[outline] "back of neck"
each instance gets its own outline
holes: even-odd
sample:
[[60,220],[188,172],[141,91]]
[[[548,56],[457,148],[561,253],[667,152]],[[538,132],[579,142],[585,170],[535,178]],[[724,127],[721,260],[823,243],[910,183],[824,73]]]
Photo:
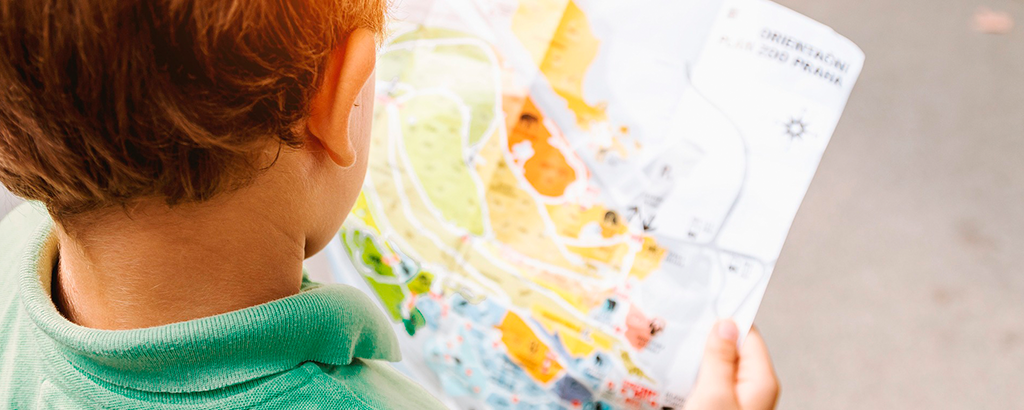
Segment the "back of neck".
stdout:
[[219,314],[271,301],[298,293],[301,283],[304,239],[300,232],[292,232],[264,206],[247,206],[243,204],[208,204],[170,208],[160,202],[135,207],[129,215],[121,211],[112,211],[93,216],[88,224],[75,226],[70,231],[58,226],[60,261],[53,283],[53,301],[68,319],[82,326],[101,329],[130,329],[156,326]]

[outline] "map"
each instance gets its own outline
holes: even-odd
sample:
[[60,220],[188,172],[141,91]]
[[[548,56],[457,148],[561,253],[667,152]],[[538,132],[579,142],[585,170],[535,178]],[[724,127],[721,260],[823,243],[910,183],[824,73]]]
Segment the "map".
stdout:
[[862,67],[864,56],[857,47],[828,28],[773,3],[761,0],[404,0],[399,3],[376,69],[376,98],[367,183],[330,252],[338,281],[355,285],[375,296],[400,333],[404,358],[401,367],[454,409],[669,409],[681,407],[694,380],[707,334],[716,318],[733,317],[742,329],[749,329],[790,226]]

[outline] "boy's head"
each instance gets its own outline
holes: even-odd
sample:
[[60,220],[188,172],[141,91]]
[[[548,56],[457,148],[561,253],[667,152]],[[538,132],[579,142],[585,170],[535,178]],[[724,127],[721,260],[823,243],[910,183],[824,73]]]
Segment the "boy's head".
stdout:
[[365,171],[369,115],[372,105],[372,86],[362,87],[372,76],[376,38],[383,26],[385,0],[0,0],[0,135],[0,181],[17,195],[43,202],[62,225],[74,225],[80,216],[132,209],[147,203],[188,206],[202,203],[248,188],[270,170],[287,161],[290,175],[308,187],[281,195],[310,194],[311,200],[335,198],[336,208],[322,211],[344,214],[353,201]]

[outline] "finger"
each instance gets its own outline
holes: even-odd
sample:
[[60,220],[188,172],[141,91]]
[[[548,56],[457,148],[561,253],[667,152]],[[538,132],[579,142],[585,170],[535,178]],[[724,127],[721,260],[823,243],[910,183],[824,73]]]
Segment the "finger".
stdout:
[[720,321],[715,324],[708,339],[698,376],[696,385],[702,388],[726,388],[733,392],[736,381],[738,361],[738,350],[736,344],[739,332],[733,321],[726,319]]
[[740,349],[737,374],[737,391],[738,399],[744,409],[769,409],[774,408],[779,392],[779,384],[770,357],[767,347],[760,333],[756,327],[752,327]]
[[740,349],[739,358],[739,367],[758,375],[765,375],[774,374],[773,368],[769,352],[762,336],[756,326],[752,326]]

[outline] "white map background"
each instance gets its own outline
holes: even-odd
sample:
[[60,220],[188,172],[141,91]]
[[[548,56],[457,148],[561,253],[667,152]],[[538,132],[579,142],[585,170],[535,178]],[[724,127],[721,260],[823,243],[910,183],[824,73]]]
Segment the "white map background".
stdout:
[[[752,322],[785,236],[862,65],[863,56],[854,45],[823,26],[773,4],[752,0],[718,2],[653,0],[641,2],[575,1],[601,45],[582,78],[582,100],[605,102],[607,127],[588,127],[553,87],[510,28],[517,2],[449,1],[405,1],[395,16],[420,27],[440,27],[470,33],[492,47],[514,79],[502,84],[504,94],[521,86],[544,115],[547,127],[559,130],[568,145],[589,174],[567,186],[560,200],[600,203],[630,219],[627,231],[652,237],[667,253],[658,268],[641,280],[625,279],[615,287],[628,295],[616,300],[641,307],[646,315],[663,321],[649,344],[615,347],[632,355],[627,364],[617,363],[588,383],[585,376],[572,378],[572,392],[567,393],[563,380],[582,370],[570,355],[552,354],[551,360],[566,370],[558,382],[532,379],[530,392],[501,391],[500,383],[464,379],[457,383],[444,374],[452,370],[423,362],[432,340],[463,339],[454,326],[434,326],[405,340],[408,370],[455,406],[465,408],[550,406],[599,408],[613,406],[662,408],[678,406],[693,380],[707,330],[716,318],[731,316],[744,328]],[[768,41],[766,29],[807,43],[847,61],[843,82],[839,87],[797,60],[814,61],[813,55],[790,44]],[[416,250],[386,226],[388,210],[371,199],[369,208],[380,225],[375,235],[402,261]],[[329,249],[338,279],[377,293],[358,278],[381,276],[346,262],[345,248],[335,243]],[[476,291],[526,318],[535,313],[529,306],[513,306],[508,298],[479,287]],[[443,304],[452,302],[453,288],[437,279],[430,290]],[[527,366],[510,345],[504,353],[496,341],[493,350],[514,366]],[[626,139],[630,154],[608,157],[608,140]],[[418,300],[406,288],[401,315],[408,315]],[[479,239],[468,239],[474,248],[496,240],[487,226]],[[378,94],[395,88],[395,80],[378,78]],[[611,324],[630,320],[622,309],[603,320]],[[612,135],[618,126],[629,127],[629,135]],[[638,379],[628,366],[639,366],[645,376]],[[543,335],[543,326],[528,320],[527,325]],[[548,346],[559,343],[558,333],[544,341]],[[373,191],[375,176],[372,171],[368,188]],[[412,47],[435,47],[425,42]]]

